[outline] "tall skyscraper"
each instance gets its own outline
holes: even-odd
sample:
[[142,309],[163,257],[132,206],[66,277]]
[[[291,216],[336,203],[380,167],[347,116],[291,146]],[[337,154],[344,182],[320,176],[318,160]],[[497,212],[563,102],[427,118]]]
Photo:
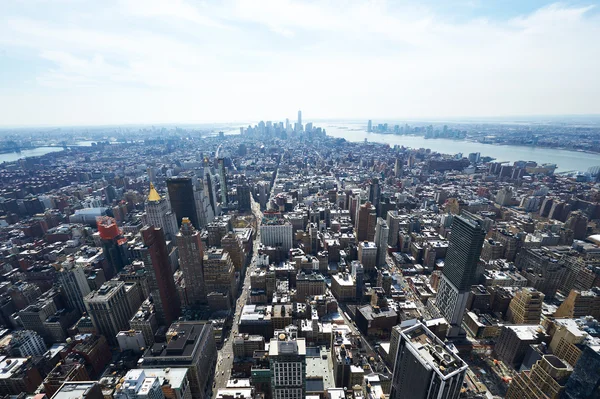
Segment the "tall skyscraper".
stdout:
[[368,132],[372,132],[372,120],[368,120],[368,124],[367,129]]
[[295,339],[291,338],[284,333],[282,333],[276,338],[271,339],[269,349],[269,359],[271,371],[271,384],[273,399],[301,399],[305,397],[306,387],[306,343],[304,338],[299,338]]
[[386,262],[386,257],[388,244],[389,228],[386,222],[383,218],[379,217],[377,220],[375,235],[375,243],[377,247],[377,259],[376,263],[377,267],[385,266]]
[[168,325],[177,319],[180,313],[180,304],[171,270],[164,234],[162,229],[151,226],[145,226],[141,231],[144,247],[140,249],[142,257],[148,276],[150,292],[154,301],[157,319],[160,325]]
[[177,241],[180,267],[182,271],[185,283],[186,304],[193,307],[206,303],[206,295],[203,265],[203,246],[199,232],[193,228],[189,219],[184,217],[180,231],[177,235]]
[[172,209],[175,213],[179,228],[181,225],[182,218],[188,217],[195,228],[199,228],[197,217],[197,212],[195,203],[193,183],[191,177],[167,178],[167,186],[169,198]]
[[298,123],[301,127],[302,123],[302,113],[300,109],[298,112]]
[[194,196],[197,213],[197,217],[199,225],[202,229],[215,218],[214,212],[209,195],[211,193],[207,191],[203,179],[198,179],[194,178]]
[[119,272],[129,261],[126,248],[126,240],[122,235],[114,218],[105,216],[97,217],[97,227],[102,243],[103,253],[109,266],[109,270],[105,270],[106,278],[111,278]]
[[212,248],[205,252],[203,260],[204,279],[206,288],[206,294],[217,293],[226,296],[231,304],[235,296],[235,268],[228,252],[226,252],[222,249]]
[[133,314],[137,309],[132,310],[129,304],[124,282],[115,280],[111,280],[104,283],[99,290],[92,292],[85,297],[84,301],[87,311],[91,318],[95,328],[102,335],[113,345],[117,345],[116,336],[118,332],[129,328],[129,320]]
[[238,210],[241,212],[246,212],[251,210],[250,188],[247,183],[244,178],[244,180],[241,184],[237,185],[236,189],[238,205]]
[[461,325],[471,285],[476,282],[476,270],[486,233],[481,220],[464,215],[454,217],[451,232],[446,258],[436,300],[436,305],[450,325],[448,336],[459,336]]
[[166,343],[156,343],[146,351],[138,365],[146,369],[180,368],[187,368],[191,394],[191,398],[198,399],[204,399],[209,398],[206,394],[215,364],[217,360],[217,351],[212,324],[211,322],[178,322],[172,324],[166,334]]
[[62,263],[60,268],[57,273],[58,281],[61,285],[71,308],[77,309],[83,314],[86,310],[83,298],[91,292],[87,279],[82,266],[75,263],[73,259],[69,259]]
[[462,386],[468,367],[466,363],[461,359],[424,325],[419,322],[414,325],[400,332],[391,387],[390,399],[434,398],[439,399],[455,399],[459,397]]
[[373,178],[370,184],[369,189],[369,200],[376,209],[380,206],[379,205],[381,197],[381,187],[378,178]]
[[218,167],[220,183],[221,199],[222,206],[227,206],[228,200],[228,191],[226,177],[225,167],[223,158],[219,158],[218,161]]
[[370,202],[366,202],[357,209],[356,225],[357,235],[357,241],[374,241],[376,222],[377,218],[376,213],[376,209]]
[[572,367],[554,355],[543,355],[531,368],[531,370],[523,371],[516,375],[510,384],[505,399],[520,399],[559,398],[564,390],[566,383],[573,371]]
[[150,191],[145,203],[145,212],[142,219],[144,225],[152,225],[163,229],[165,236],[168,240],[173,240],[177,234],[178,228],[176,215],[172,211],[169,203],[166,198],[162,198],[156,190],[153,184],[150,182]]
[[401,216],[397,210],[391,210],[387,212],[387,217],[386,222],[389,228],[388,243],[392,248],[397,248],[399,238],[398,234],[400,229]]

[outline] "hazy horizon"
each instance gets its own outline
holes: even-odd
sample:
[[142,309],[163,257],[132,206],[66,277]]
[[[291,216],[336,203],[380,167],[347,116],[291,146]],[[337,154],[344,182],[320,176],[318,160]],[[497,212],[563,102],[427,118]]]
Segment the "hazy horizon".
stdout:
[[540,0],[489,2],[479,0],[425,1],[418,4],[380,0],[322,1],[275,0],[235,0],[199,2],[190,0],[119,0],[100,2],[88,0],[5,0],[0,15],[0,127],[40,127],[219,123],[238,123],[242,121],[295,119],[295,111],[301,108],[307,120],[429,120],[529,118],[535,114],[545,118],[569,115],[600,116],[600,14],[597,1],[548,2]]

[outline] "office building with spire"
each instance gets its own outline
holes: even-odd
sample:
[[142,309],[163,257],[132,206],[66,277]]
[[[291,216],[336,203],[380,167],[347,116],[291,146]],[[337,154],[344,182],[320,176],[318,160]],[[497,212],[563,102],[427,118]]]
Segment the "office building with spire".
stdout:
[[151,182],[150,184],[150,190],[145,202],[145,212],[142,217],[144,225],[154,226],[163,229],[165,236],[167,240],[173,240],[178,232],[178,227],[176,216],[174,212],[172,212],[170,205],[166,198],[161,197]]
[[450,325],[448,336],[452,337],[460,335],[462,322],[471,286],[476,283],[476,271],[486,233],[480,220],[465,214],[453,218],[450,240],[437,296],[435,302],[437,307]]
[[204,278],[203,259],[204,255],[203,246],[199,232],[192,225],[188,218],[183,218],[181,229],[177,235],[177,241],[179,256],[179,264],[182,271],[185,284],[185,302],[188,306],[195,307],[199,305],[206,304],[206,291]]

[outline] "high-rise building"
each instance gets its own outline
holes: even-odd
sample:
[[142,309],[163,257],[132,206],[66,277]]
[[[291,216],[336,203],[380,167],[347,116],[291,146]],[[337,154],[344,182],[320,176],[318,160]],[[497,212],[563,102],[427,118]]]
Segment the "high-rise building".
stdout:
[[189,219],[184,217],[180,231],[177,235],[177,240],[179,256],[179,264],[182,271],[185,284],[185,302],[190,306],[194,307],[206,303],[206,293],[204,277],[203,260],[204,256],[203,245],[199,232],[193,228]]
[[197,217],[197,213],[195,200],[193,183],[191,177],[181,177],[177,178],[171,178],[167,179],[167,186],[169,199],[172,209],[175,213],[178,225],[180,228],[182,218],[187,217],[195,228],[199,228]]
[[204,253],[203,263],[204,269],[204,280],[206,288],[206,294],[217,293],[227,296],[230,305],[235,297],[235,268],[229,254],[222,249],[211,248]]
[[509,320],[515,324],[539,324],[541,315],[544,296],[542,293],[531,287],[525,287],[515,293],[515,295],[510,303],[507,318]]
[[227,179],[224,162],[224,158],[218,158],[218,168],[220,184],[221,202],[222,206],[227,206],[228,202],[228,194]]
[[109,270],[105,270],[106,278],[111,278],[124,268],[123,267],[129,263],[127,252],[126,240],[122,235],[114,218],[105,216],[97,217],[97,226],[102,244],[103,252],[109,266]]
[[434,334],[425,326],[419,322],[414,325],[400,332],[395,361],[390,399],[434,398],[439,399],[455,399],[459,397],[463,382],[468,366]]
[[217,352],[212,323],[208,322],[178,322],[171,325],[166,335],[167,342],[157,343],[148,349],[139,363],[140,367],[153,369],[174,368],[188,368],[189,385],[192,398],[205,399],[209,381],[214,372],[217,356]]
[[301,127],[302,123],[302,113],[300,109],[298,112],[298,120],[297,122]]
[[562,399],[598,398],[600,395],[600,353],[594,348],[584,344],[581,355],[575,366],[571,375],[566,383],[566,387],[563,392]]
[[368,120],[367,132],[372,132],[372,120]]
[[376,263],[377,267],[385,266],[386,262],[386,258],[388,245],[389,232],[390,230],[386,222],[383,218],[379,217],[377,220],[375,235],[375,244],[377,247],[377,258]]
[[173,240],[178,230],[177,219],[176,215],[172,211],[167,199],[160,196],[151,182],[150,187],[150,191],[145,203],[145,212],[142,218],[144,225],[153,225],[163,229],[165,235],[168,240]]
[[396,248],[398,244],[398,236],[400,229],[401,216],[397,210],[390,210],[387,214],[386,222],[388,226],[389,230],[388,239],[388,243],[392,248]]
[[369,197],[368,199],[375,208],[376,210],[379,206],[379,205],[381,198],[381,187],[378,178],[373,178],[370,183],[369,188]]
[[446,258],[436,300],[436,304],[441,313],[450,324],[449,336],[455,336],[459,335],[470,288],[476,281],[476,271],[486,233],[480,220],[463,215],[454,217]]
[[21,357],[25,358],[31,356],[43,356],[47,349],[43,339],[37,332],[29,330],[17,330],[12,333],[12,337],[7,349],[10,355],[17,357]]
[[210,191],[206,189],[206,185],[204,183],[202,179],[194,179],[195,184],[194,187],[194,196],[196,205],[197,215],[198,222],[200,227],[204,227],[213,220],[215,216],[214,209],[211,202],[210,195],[211,195]]
[[137,309],[132,310],[127,300],[127,295],[124,282],[115,280],[111,280],[104,283],[99,290],[91,292],[84,299],[87,311],[91,318],[95,328],[101,334],[113,345],[117,344],[116,336],[118,332],[129,328],[129,320],[133,314]]
[[357,241],[374,241],[376,223],[377,217],[376,212],[376,208],[369,202],[367,202],[359,207],[358,206],[355,226],[357,231]]
[[221,245],[224,250],[228,252],[234,265],[236,271],[242,271],[246,265],[247,259],[247,255],[244,249],[244,247],[239,236],[232,232],[228,232],[221,240]]
[[532,366],[530,370],[521,371],[511,382],[505,397],[507,399],[556,399],[560,398],[569,377],[573,371],[572,367],[564,362],[555,355],[545,355]]
[[248,184],[247,184],[245,180],[242,184],[236,186],[236,193],[238,204],[238,210],[241,212],[246,212],[251,210],[251,205],[250,188]]
[[260,227],[261,241],[264,245],[281,248],[281,250],[287,254],[293,245],[293,227],[290,222],[282,218],[267,218],[265,217]]
[[280,333],[277,338],[271,339],[269,349],[269,358],[271,373],[271,379],[272,395],[273,399],[301,399],[305,397],[306,387],[306,343],[304,338],[290,338],[286,333]]
[[377,264],[378,254],[378,249],[374,242],[365,241],[358,243],[358,261],[363,265],[365,272],[370,272],[374,270]]
[[60,269],[58,269],[57,277],[69,304],[73,309],[77,309],[82,314],[86,311],[83,298],[91,292],[85,273],[82,266],[75,263],[73,259],[69,259],[62,263]]
[[141,231],[142,239],[144,247],[140,248],[140,251],[148,277],[150,293],[154,302],[158,323],[164,325],[168,325],[178,318],[180,313],[180,304],[171,270],[169,259],[169,255],[162,229],[151,226],[145,226]]

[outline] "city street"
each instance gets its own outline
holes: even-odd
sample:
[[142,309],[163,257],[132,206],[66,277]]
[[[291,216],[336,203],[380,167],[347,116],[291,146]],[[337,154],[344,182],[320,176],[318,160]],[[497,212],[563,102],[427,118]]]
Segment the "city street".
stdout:
[[232,345],[233,343],[233,337],[238,333],[238,323],[243,307],[247,302],[250,286],[250,278],[251,272],[255,269],[256,265],[258,250],[260,243],[260,226],[262,219],[262,215],[259,204],[251,197],[252,210],[257,220],[257,232],[253,244],[252,258],[246,270],[241,293],[235,304],[235,313],[233,319],[232,327],[229,332],[222,347],[218,352],[217,364],[214,377],[214,381],[212,390],[215,397],[218,389],[227,387],[227,382],[231,376],[231,370],[234,358]]

